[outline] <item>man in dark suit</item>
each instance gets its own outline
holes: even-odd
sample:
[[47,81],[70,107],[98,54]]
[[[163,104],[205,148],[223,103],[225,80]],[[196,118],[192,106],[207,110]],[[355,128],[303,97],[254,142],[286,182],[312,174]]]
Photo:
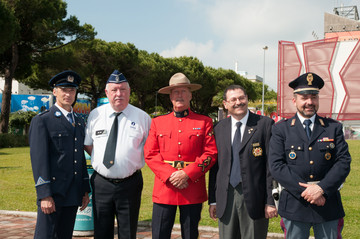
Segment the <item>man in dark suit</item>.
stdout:
[[339,189],[349,173],[351,158],[348,150],[348,146],[344,138],[341,124],[335,120],[321,117],[316,114],[319,107],[319,90],[324,86],[324,81],[317,75],[313,73],[306,73],[289,83],[290,87],[294,89],[293,103],[297,110],[296,115],[288,120],[284,120],[274,125],[270,142],[269,155],[269,165],[272,175],[285,189],[281,192],[278,209],[283,221],[282,225],[287,239],[299,238],[300,239],[309,237],[310,228],[313,227],[315,238],[341,238],[341,232],[343,225],[344,212]]
[[34,238],[42,238],[47,239],[51,238],[66,239],[71,239],[73,232],[77,209],[81,206],[80,210],[85,209],[89,201],[88,192],[90,192],[89,178],[86,167],[86,162],[84,154],[84,144],[85,130],[83,120],[73,112],[72,107],[76,97],[77,88],[81,80],[78,74],[72,71],[65,71],[55,76],[50,80],[49,84],[53,89],[53,94],[56,98],[56,103],[50,109],[39,114],[32,119],[29,131],[30,154],[37,196],[38,212]]
[[228,238],[265,239],[267,235],[268,225],[268,219],[277,215],[277,213],[272,196],[272,178],[269,172],[267,160],[268,152],[268,143],[270,139],[273,120],[267,117],[261,116],[251,113],[248,109],[248,97],[246,91],[240,86],[236,85],[232,85],[225,89],[223,99],[223,103],[231,117],[222,120],[214,127],[216,143],[218,150],[218,161],[210,171],[209,182],[209,191],[210,217],[214,219],[219,218],[219,234],[220,238]]

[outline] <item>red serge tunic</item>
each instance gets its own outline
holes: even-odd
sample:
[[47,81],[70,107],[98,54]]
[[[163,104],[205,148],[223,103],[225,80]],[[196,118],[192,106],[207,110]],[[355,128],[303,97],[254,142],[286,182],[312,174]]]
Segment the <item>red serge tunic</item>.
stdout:
[[[154,173],[155,177],[153,192],[153,203],[173,205],[182,205],[202,203],[207,200],[207,195],[205,181],[205,173],[214,165],[217,158],[217,150],[213,133],[213,126],[211,118],[203,115],[197,114],[189,110],[189,115],[181,118],[174,117],[174,112],[169,114],[157,117],[152,120],[148,138],[144,146],[145,161]],[[168,180],[172,173],[178,170],[165,161],[175,161],[194,162],[183,168],[183,169],[189,177],[188,182],[188,187],[184,189],[176,189]]]

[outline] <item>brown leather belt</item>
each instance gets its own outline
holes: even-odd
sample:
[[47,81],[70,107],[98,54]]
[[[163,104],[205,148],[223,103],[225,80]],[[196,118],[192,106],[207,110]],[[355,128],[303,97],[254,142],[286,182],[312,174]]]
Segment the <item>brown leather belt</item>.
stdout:
[[93,172],[97,174],[95,175],[99,175],[102,178],[112,183],[116,184],[121,183],[133,177],[141,172],[141,170],[136,170],[133,174],[125,178],[117,179],[104,177],[104,176],[100,174],[95,171]]
[[178,170],[182,169],[187,166],[193,163],[193,162],[177,161],[168,161],[164,160],[164,162],[168,163],[173,167],[178,169]]

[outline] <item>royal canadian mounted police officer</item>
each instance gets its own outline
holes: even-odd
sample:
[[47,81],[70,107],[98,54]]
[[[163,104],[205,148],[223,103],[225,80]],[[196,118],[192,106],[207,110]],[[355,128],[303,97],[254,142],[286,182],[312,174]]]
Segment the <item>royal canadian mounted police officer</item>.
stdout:
[[90,192],[89,178],[86,167],[86,162],[84,154],[84,147],[85,127],[83,119],[75,114],[73,111],[72,105],[76,99],[77,89],[81,81],[80,76],[73,71],[65,71],[58,74],[51,79],[49,84],[53,89],[53,94],[56,98],[56,102],[54,106],[36,116],[32,119],[29,131],[30,154],[37,196],[37,203],[38,207],[36,228],[34,238],[42,238],[46,239],[53,238],[72,238],[73,231],[77,210],[80,205],[80,210],[84,210],[89,201],[88,192]]
[[270,154],[269,158],[270,170],[273,176],[285,189],[281,192],[278,211],[282,219],[282,226],[288,239],[298,238],[300,239],[309,237],[310,228],[313,227],[315,238],[341,238],[341,232],[343,225],[344,212],[339,189],[345,180],[350,171],[351,156],[348,151],[348,146],[344,138],[341,124],[335,120],[321,117],[316,114],[319,107],[319,90],[324,86],[324,81],[316,73],[305,73],[288,84],[294,91],[293,102],[297,110],[296,116],[282,121],[274,125],[270,142]]
[[201,88],[200,84],[191,84],[188,78],[182,73],[176,73],[171,78],[169,82],[169,86],[161,88],[158,93],[170,95],[170,99],[173,105],[173,112],[162,116],[157,117],[152,120],[149,136],[146,142],[144,149],[145,160],[148,165],[155,175],[155,179],[153,191],[153,196],[152,237],[158,239],[170,239],[177,208],[179,205],[180,213],[181,233],[183,239],[193,239],[198,238],[198,224],[200,220],[202,207],[202,203],[207,200],[205,180],[205,174],[215,163],[217,156],[217,152],[213,130],[212,121],[209,117],[195,113],[190,110],[190,103],[192,96],[191,92]]

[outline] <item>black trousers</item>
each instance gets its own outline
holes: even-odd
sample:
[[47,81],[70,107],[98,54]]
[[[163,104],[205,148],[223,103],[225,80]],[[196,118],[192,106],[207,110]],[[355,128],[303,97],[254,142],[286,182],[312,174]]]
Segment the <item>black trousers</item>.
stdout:
[[[152,227],[152,233],[153,239],[170,239],[172,230],[174,223],[176,212],[178,206],[174,205],[159,204],[155,203],[153,204]],[[181,233],[183,239],[197,239],[199,235],[198,229],[198,225],[201,217],[202,203],[198,204],[182,205],[179,206],[180,211],[180,215]]]
[[34,235],[34,239],[72,239],[73,232],[78,206],[62,207],[56,207],[56,212],[49,214],[45,214],[41,211],[41,207],[38,206],[36,227]]
[[135,239],[137,230],[138,219],[141,200],[141,194],[143,186],[143,180],[141,171],[137,171],[131,176],[119,182],[110,181],[95,172],[94,173],[91,178],[92,194],[94,218],[94,239],[114,239],[114,217],[116,217],[118,226],[118,238]]

